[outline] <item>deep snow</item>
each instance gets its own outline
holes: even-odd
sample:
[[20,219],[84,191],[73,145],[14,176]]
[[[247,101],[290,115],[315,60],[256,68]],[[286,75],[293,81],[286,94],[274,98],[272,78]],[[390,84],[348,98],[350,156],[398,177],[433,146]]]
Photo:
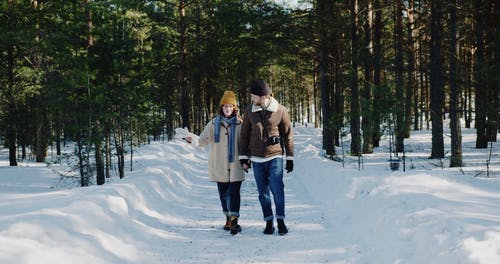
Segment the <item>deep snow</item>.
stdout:
[[[405,143],[407,148],[406,171],[390,171],[387,160],[389,156],[387,147],[377,148],[373,154],[363,156],[361,170],[355,157],[345,156],[345,165],[324,158],[321,148],[321,130],[310,127],[295,127],[295,171],[285,175],[287,225],[290,231],[286,236],[261,234],[264,226],[252,173],[248,174],[242,188],[241,224],[244,232],[233,237],[221,228],[225,220],[220,208],[216,185],[207,180],[207,149],[201,149],[177,140],[167,143],[157,142],[138,148],[135,153],[134,171],[128,171],[125,179],[112,178],[106,185],[77,188],[60,179],[53,170],[58,166],[22,161],[18,167],[8,167],[7,149],[0,149],[0,263],[263,263],[500,263],[500,147],[494,143],[491,176],[486,178],[486,164],[490,149],[474,150],[474,129],[463,129],[464,168],[448,168],[449,152],[444,160],[429,160],[431,138],[430,131],[414,131]],[[449,136],[445,136],[445,144],[449,147]],[[349,145],[345,138],[345,152]],[[387,137],[381,144],[387,146]]]

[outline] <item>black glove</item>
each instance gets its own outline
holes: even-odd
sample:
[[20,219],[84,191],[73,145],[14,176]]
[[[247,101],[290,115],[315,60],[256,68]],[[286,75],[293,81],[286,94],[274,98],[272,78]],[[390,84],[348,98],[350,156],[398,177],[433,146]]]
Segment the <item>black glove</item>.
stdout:
[[[249,168],[251,168],[251,160],[249,159],[240,159],[240,163],[246,173],[248,173],[248,169]],[[246,165],[249,167],[247,168],[245,168],[244,165]]]
[[285,168],[287,172],[288,173],[292,172],[294,167],[293,160],[286,160],[286,166]]

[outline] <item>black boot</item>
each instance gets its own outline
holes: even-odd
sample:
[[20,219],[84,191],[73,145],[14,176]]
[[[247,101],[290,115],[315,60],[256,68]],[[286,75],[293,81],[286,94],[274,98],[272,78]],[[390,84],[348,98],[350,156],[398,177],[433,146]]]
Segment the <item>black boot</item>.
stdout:
[[266,226],[263,232],[265,234],[273,234],[274,232],[273,220],[271,220],[266,222]]
[[278,227],[278,234],[280,235],[284,235],[288,233],[288,230],[285,224],[283,219],[277,219]]
[[223,228],[225,230],[229,231],[231,228],[231,220],[229,216],[226,216],[226,222]]
[[234,235],[242,231],[242,229],[240,225],[238,223],[238,217],[234,216],[232,216],[231,219],[231,234]]

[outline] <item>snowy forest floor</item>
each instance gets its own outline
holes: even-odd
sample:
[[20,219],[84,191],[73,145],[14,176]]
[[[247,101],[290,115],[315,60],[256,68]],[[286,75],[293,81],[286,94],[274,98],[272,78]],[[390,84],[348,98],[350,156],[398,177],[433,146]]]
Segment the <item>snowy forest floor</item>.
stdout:
[[[291,232],[285,236],[262,234],[264,224],[252,173],[248,173],[242,188],[241,219],[242,233],[234,236],[221,229],[225,220],[220,208],[216,185],[207,179],[207,149],[199,149],[180,141],[156,142],[136,149],[134,167],[124,179],[112,178],[105,185],[77,188],[70,182],[63,181],[53,170],[58,164],[20,162],[19,167],[8,167],[7,149],[0,149],[0,263],[364,263],[500,263],[500,147],[493,143],[488,178],[486,165],[491,149],[474,149],[475,130],[463,129],[463,145],[464,167],[449,169],[449,148],[443,160],[430,160],[431,131],[414,131],[406,141],[406,170],[390,171],[388,161],[389,157],[388,138],[384,138],[374,154],[363,155],[361,166],[357,158],[344,155],[344,164],[326,159],[321,148],[321,130],[310,127],[295,127],[295,171],[284,176],[286,199],[286,222]],[[445,145],[449,146],[449,135],[445,135]],[[344,143],[344,151],[348,151],[348,138]]]

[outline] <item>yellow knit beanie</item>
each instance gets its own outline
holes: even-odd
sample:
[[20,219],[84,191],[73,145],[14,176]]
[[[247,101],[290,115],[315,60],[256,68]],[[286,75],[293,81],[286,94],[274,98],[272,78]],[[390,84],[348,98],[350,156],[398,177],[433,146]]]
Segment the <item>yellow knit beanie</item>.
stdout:
[[223,97],[221,98],[219,106],[222,106],[226,104],[231,104],[236,108],[237,108],[237,104],[236,95],[231,91],[225,91]]

